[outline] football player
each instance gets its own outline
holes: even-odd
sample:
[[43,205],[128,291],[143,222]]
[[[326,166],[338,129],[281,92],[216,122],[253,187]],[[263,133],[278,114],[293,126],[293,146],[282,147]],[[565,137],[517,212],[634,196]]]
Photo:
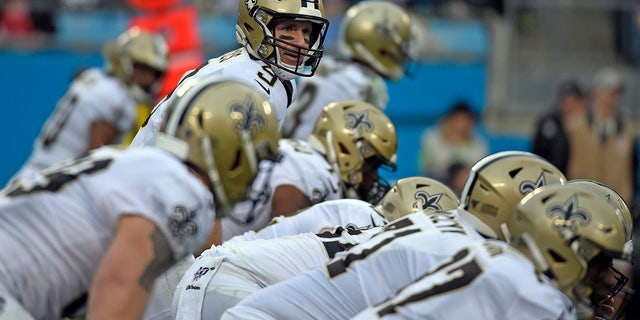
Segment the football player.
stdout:
[[[479,214],[491,215],[496,225],[500,226],[499,220],[507,221],[518,201],[536,188],[551,183],[565,183],[566,179],[562,173],[542,158],[526,152],[506,151],[487,156],[473,166],[457,209],[427,215],[416,213],[407,215],[385,226],[385,231],[365,242],[351,248],[321,267],[312,269],[293,278],[256,293],[225,313],[229,320],[254,317],[285,319],[292,314],[304,319],[347,319],[354,316],[369,306],[385,301],[401,288],[417,280],[434,265],[443,261],[459,250],[470,244],[483,240],[494,229],[477,218],[472,223],[463,217]],[[296,296],[295,304],[285,302],[287,296]],[[266,303],[266,298],[276,302]],[[325,308],[329,303],[335,308]],[[497,232],[493,231],[492,235],[497,236]]]
[[161,36],[142,31],[136,28],[132,28],[123,33],[116,40],[105,44],[104,56],[106,63],[105,69],[97,68],[89,68],[76,75],[65,94],[58,103],[55,110],[44,125],[34,144],[32,153],[27,161],[12,180],[25,176],[66,160],[72,159],[85,155],[87,151],[103,145],[119,143],[126,133],[134,129],[137,104],[153,104],[168,63],[168,53],[166,43]]
[[154,135],[167,108],[177,93],[191,86],[194,81],[213,75],[221,75],[237,79],[253,86],[268,97],[280,124],[284,121],[285,114],[288,107],[296,97],[296,86],[295,77],[299,76],[308,77],[314,74],[324,51],[323,45],[329,23],[325,16],[323,0],[284,0],[280,1],[268,0],[244,0],[239,2],[239,12],[236,28],[236,37],[242,48],[229,52],[209,61],[184,75],[173,92],[157,105],[149,118],[132,141],[133,146],[154,144]]
[[222,240],[214,239],[212,243],[219,244],[223,241],[248,231],[262,228],[273,218],[282,215],[291,215],[300,210],[323,201],[345,198],[354,198],[376,204],[389,188],[388,184],[377,175],[380,166],[395,171],[397,143],[395,127],[389,118],[374,106],[360,101],[341,101],[327,105],[317,123],[316,128],[308,141],[293,139],[281,139],[279,145],[279,151],[282,156],[280,162],[263,165],[253,185],[249,199],[235,206],[233,213],[220,221]]
[[349,8],[342,19],[341,27],[338,37],[338,53],[335,57],[325,56],[314,77],[300,78],[298,82],[298,96],[287,112],[287,117],[282,129],[285,138],[307,139],[313,130],[316,121],[322,112],[322,108],[333,101],[346,100],[364,101],[384,110],[389,99],[385,80],[398,81],[404,77],[405,65],[409,60],[410,43],[413,39],[409,14],[401,7],[389,1],[362,1]]
[[[248,231],[259,229],[267,225],[272,218],[282,215],[291,215],[314,204],[347,196],[377,201],[387,187],[386,182],[380,179],[377,172],[382,163],[394,168],[395,164],[397,141],[395,129],[389,118],[376,108],[364,102],[348,101],[333,104],[327,107],[317,129],[312,142],[298,140],[280,139],[279,144],[280,161],[265,161],[259,164],[259,172],[251,187],[248,199],[235,205],[231,214],[227,217],[216,220],[213,233],[205,249]],[[161,276],[163,280],[158,288],[154,288],[151,305],[147,318],[154,318],[158,315],[168,313],[175,287],[182,276],[184,269],[192,264],[192,258],[187,258],[171,270]],[[368,218],[367,223],[372,224]]]
[[611,286],[602,286],[613,258],[622,257],[626,239],[625,229],[616,203],[601,196],[597,190],[574,184],[563,185],[558,184],[540,187],[520,201],[507,225],[512,237],[510,246],[500,242],[488,241],[473,244],[459,251],[424,274],[418,281],[403,288],[391,298],[376,304],[359,314],[355,319],[567,319],[589,319],[602,302],[614,296],[626,281],[626,277],[621,274]]
[[[273,224],[257,233],[255,238],[243,237],[236,237],[220,246],[215,246],[204,252],[184,275],[181,282],[177,287],[173,305],[174,319],[218,319],[224,311],[255,291],[285,280],[311,268],[323,264],[340,252],[375,235],[386,220],[390,221],[412,212],[419,211],[425,214],[439,210],[449,210],[457,207],[459,202],[454,192],[440,182],[424,177],[411,177],[398,180],[397,184],[384,196],[380,204],[375,207],[366,202],[357,200],[337,200],[320,203],[292,217],[279,217]],[[324,227],[329,227],[327,231],[319,233]]]
[[410,16],[403,8],[389,1],[363,1],[354,5],[347,10],[341,23],[338,42],[338,53],[337,57],[325,56],[315,75],[309,78],[300,78],[298,82],[299,96],[290,107],[282,129],[284,137],[300,139],[307,139],[312,132],[313,128],[325,105],[334,101],[347,100],[365,101],[383,110],[388,102],[387,86],[384,80],[398,81],[404,77],[405,65],[409,60],[410,43],[413,39]]
[[160,130],[157,147],[118,149],[106,146],[97,149],[86,157],[66,162],[39,172],[4,189],[0,195],[0,276],[0,298],[4,311],[0,313],[0,319],[19,319],[23,317],[39,319],[58,319],[69,314],[77,314],[88,298],[88,314],[89,318],[140,319],[156,277],[177,261],[199,249],[208,239],[217,212],[245,198],[246,191],[255,175],[259,160],[277,157],[277,143],[279,136],[277,121],[268,101],[251,86],[235,81],[210,78],[200,82],[174,99]]

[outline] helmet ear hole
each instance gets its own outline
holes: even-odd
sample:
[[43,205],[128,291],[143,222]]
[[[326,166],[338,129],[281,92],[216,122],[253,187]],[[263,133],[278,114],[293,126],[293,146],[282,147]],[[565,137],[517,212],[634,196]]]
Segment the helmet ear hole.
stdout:
[[234,160],[231,162],[230,171],[232,171],[232,172],[239,168],[241,163],[241,153],[239,149],[235,152]]
[[509,173],[508,173],[511,178],[515,178],[519,172],[524,168],[521,167],[519,168],[517,168],[513,170],[509,171]]
[[350,152],[348,148],[342,143],[339,143],[339,146],[340,152],[346,154],[350,154]]
[[554,250],[547,250],[548,253],[556,263],[565,263],[568,261],[564,258]]

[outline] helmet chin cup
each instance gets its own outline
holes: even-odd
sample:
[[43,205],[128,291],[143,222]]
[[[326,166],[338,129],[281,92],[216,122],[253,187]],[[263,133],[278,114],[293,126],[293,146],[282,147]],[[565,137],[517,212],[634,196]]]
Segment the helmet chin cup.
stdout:
[[[145,91],[143,88],[136,84],[133,84],[129,86],[129,91],[136,102],[150,105],[154,102],[155,96],[155,94],[153,88],[149,91]],[[158,86],[154,84],[154,85],[157,89]]]

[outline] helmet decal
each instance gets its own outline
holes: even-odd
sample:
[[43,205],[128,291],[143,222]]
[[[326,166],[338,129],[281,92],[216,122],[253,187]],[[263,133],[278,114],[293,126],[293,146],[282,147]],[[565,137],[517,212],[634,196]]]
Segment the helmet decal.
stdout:
[[382,21],[376,22],[374,29],[379,32],[380,36],[383,41],[388,41],[393,40],[393,34],[397,34],[399,31],[399,26],[395,24],[389,19],[388,12],[385,12],[384,16]]
[[433,194],[435,195],[430,195],[426,192],[424,191],[419,191],[415,193],[415,198],[422,201],[421,209],[425,210],[430,208],[436,210],[436,211],[440,211],[442,210],[439,204],[438,203],[441,198],[442,198],[443,194],[444,193]]
[[257,0],[245,0],[244,2],[246,7],[247,7],[248,10],[250,10],[257,4]]
[[588,212],[580,208],[579,208],[577,196],[573,195],[563,204],[556,204],[548,207],[547,214],[550,217],[557,217],[558,219],[554,221],[554,228],[561,230],[567,230],[574,231],[574,225],[576,222],[583,226],[588,224],[590,222],[591,218]]
[[306,8],[319,10],[319,0],[301,0],[301,7],[305,7]]
[[368,120],[369,111],[367,110],[357,114],[352,112],[345,113],[345,119],[349,122],[346,124],[346,128],[359,132],[361,132],[361,127],[364,127],[367,131],[371,132],[374,130],[374,126],[372,122]]
[[530,181],[531,180],[526,180],[521,183],[519,188],[521,193],[524,195],[538,188],[547,184],[545,180],[544,173],[541,173],[536,182]]
[[241,130],[250,130],[255,125],[259,129],[264,129],[266,125],[265,119],[263,118],[262,114],[258,113],[255,107],[255,102],[251,96],[247,96],[245,102],[231,105],[230,110],[233,113],[239,113],[243,116],[240,117],[241,121],[236,122],[236,129]]

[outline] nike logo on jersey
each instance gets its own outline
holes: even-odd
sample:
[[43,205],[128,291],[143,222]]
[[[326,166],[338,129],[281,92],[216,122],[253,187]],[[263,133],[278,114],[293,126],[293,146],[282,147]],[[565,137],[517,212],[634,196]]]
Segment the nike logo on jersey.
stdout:
[[262,87],[267,94],[270,94],[270,90],[257,80],[253,79],[261,86],[259,87]]

